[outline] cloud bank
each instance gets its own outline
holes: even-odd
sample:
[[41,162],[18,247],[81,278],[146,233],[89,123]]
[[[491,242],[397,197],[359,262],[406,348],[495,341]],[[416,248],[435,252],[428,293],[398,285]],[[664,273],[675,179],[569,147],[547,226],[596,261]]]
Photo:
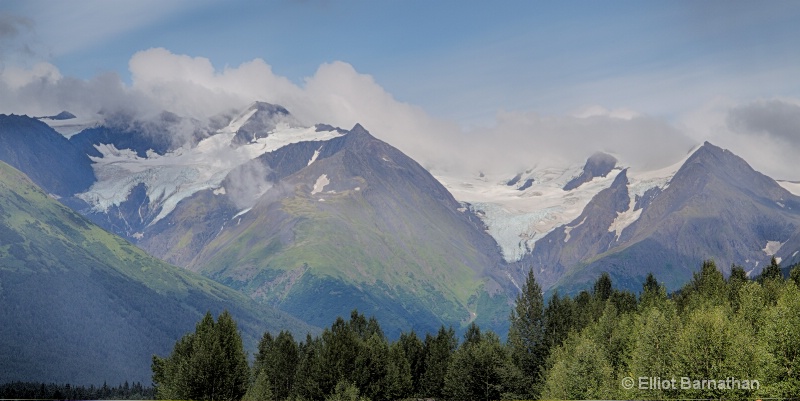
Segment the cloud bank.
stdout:
[[512,172],[538,165],[563,165],[582,164],[588,156],[597,151],[611,152],[630,167],[643,169],[665,166],[678,160],[694,145],[704,140],[728,147],[768,174],[782,173],[781,178],[800,178],[787,176],[789,170],[776,163],[758,163],[750,155],[764,155],[751,149],[755,143],[780,155],[800,147],[800,107],[796,101],[769,100],[746,104],[718,102],[687,117],[677,124],[638,113],[632,108],[609,110],[600,106],[590,107],[569,116],[542,115],[526,111],[500,111],[491,124],[463,128],[457,122],[438,119],[417,106],[399,101],[384,89],[369,75],[358,72],[349,64],[339,61],[320,65],[314,74],[298,84],[276,74],[264,60],[256,59],[234,67],[215,68],[209,59],[175,54],[161,47],[135,53],[128,62],[132,80],[127,84],[116,74],[107,74],[84,80],[63,76],[53,64],[40,63],[28,68],[7,67],[0,72],[0,112],[35,115],[52,115],[66,109],[80,116],[111,115],[118,112],[148,118],[166,111],[203,121],[220,113],[244,107],[255,99],[285,106],[299,121],[308,124],[323,123],[349,128],[359,122],[377,137],[395,146],[431,169]]

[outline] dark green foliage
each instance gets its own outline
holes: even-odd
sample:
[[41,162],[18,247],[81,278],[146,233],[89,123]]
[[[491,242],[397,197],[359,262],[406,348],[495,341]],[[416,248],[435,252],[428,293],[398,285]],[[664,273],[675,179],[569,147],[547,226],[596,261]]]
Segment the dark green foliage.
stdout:
[[551,297],[544,312],[545,332],[545,339],[548,345],[548,349],[551,349],[562,344],[566,340],[569,333],[576,327],[575,314],[575,303],[572,298],[568,296],[561,298],[556,290]]
[[[323,375],[322,371],[323,367],[322,356],[323,345],[321,337],[312,338],[311,335],[307,335],[306,341],[300,345],[300,361],[297,370],[294,375],[294,392],[299,398],[310,400],[316,400],[323,399],[326,393],[322,389],[320,381]],[[281,372],[290,376],[292,372]]]
[[[540,383],[543,367],[548,356],[547,327],[542,290],[536,281],[532,270],[530,269],[526,282],[516,300],[516,307],[511,311],[508,341],[512,359],[524,379],[520,384],[519,393],[535,395]],[[570,317],[552,316],[552,323],[557,324],[570,321]],[[558,299],[556,294],[553,299]]]
[[120,386],[110,387],[106,384],[98,387],[94,386],[75,386],[68,384],[63,385],[51,383],[51,384],[18,381],[0,385],[0,399],[35,399],[39,400],[48,399],[93,400],[134,400],[153,399],[155,394],[153,387],[146,387],[137,381],[130,385],[127,381]]
[[717,268],[714,260],[708,260],[703,263],[700,271],[693,274],[692,280],[683,287],[676,298],[678,308],[682,311],[698,307],[698,303],[705,303],[713,305],[723,305],[727,300],[727,286],[722,274]]
[[[427,334],[423,343],[414,332],[402,333],[396,342],[387,341],[377,320],[352,312],[348,321],[339,318],[321,335],[296,344],[288,332],[263,335],[253,369],[255,377],[244,399],[365,400],[393,400],[415,398],[470,400],[549,398],[566,399],[705,399],[792,396],[800,390],[800,291],[793,280],[750,281],[736,266],[726,282],[712,261],[706,262],[681,292],[670,297],[652,274],[647,277],[639,299],[631,293],[610,288],[607,292],[604,278],[598,279],[597,291],[580,293],[575,299],[554,294],[545,308],[536,281],[530,276],[514,310],[508,342],[504,345],[493,331],[484,331],[474,322],[467,326],[460,347],[453,329],[440,328],[436,335]],[[194,356],[196,345],[215,325],[209,314],[198,325],[196,333],[179,340],[170,359],[155,358],[153,366],[158,395],[171,394],[164,378],[177,371],[198,372],[208,361]],[[760,389],[625,389],[619,385],[622,377],[758,378]],[[176,384],[191,388],[200,384],[185,378]],[[540,352],[546,360],[534,359]]]
[[781,269],[775,257],[776,256],[772,256],[770,264],[766,267],[764,269],[760,276],[759,281],[762,282],[768,280],[783,280],[783,275]]
[[269,386],[270,395],[278,399],[287,399],[293,390],[295,378],[294,374],[300,362],[299,348],[292,335],[287,331],[281,331],[275,339],[266,331],[258,345],[258,352],[255,357],[253,373],[256,378],[255,385],[259,385],[258,377],[263,374]]
[[797,264],[791,269],[789,277],[795,284],[796,285],[800,287],[800,264]]
[[642,291],[640,295],[639,304],[641,308],[645,308],[657,305],[667,298],[666,290],[656,279],[652,273],[649,272],[644,283]]
[[269,380],[269,378],[265,370],[262,370],[257,373],[253,382],[243,397],[241,401],[269,401],[275,399],[272,390],[272,386]]
[[185,336],[178,341],[172,354],[168,358],[153,357],[153,379],[156,395],[160,399],[239,400],[245,394],[249,380],[249,369],[239,333],[229,313],[225,310],[215,323],[210,312],[197,324],[195,332]]
[[594,285],[593,289],[593,293],[594,297],[602,301],[609,299],[613,291],[611,278],[607,272],[603,272],[597,280]]
[[422,396],[422,377],[425,370],[425,348],[423,342],[417,336],[413,329],[410,333],[402,333],[397,343],[402,350],[404,355],[410,366],[410,370],[412,382],[412,389],[408,394]]
[[386,399],[394,400],[404,398],[413,394],[414,388],[411,364],[407,358],[402,344],[398,341],[390,345],[389,353],[387,363],[387,369],[385,381],[385,390],[384,395]]
[[521,373],[516,368],[506,347],[501,344],[498,337],[492,331],[482,335],[476,326],[474,330],[465,337],[465,342],[456,350],[448,367],[444,380],[444,394],[447,399],[462,400],[494,400],[501,399],[503,395],[511,392],[520,379]]
[[425,371],[422,377],[422,393],[429,397],[440,398],[444,396],[444,381],[451,358],[457,347],[458,343],[453,328],[446,329],[443,325],[439,330],[436,336],[426,335],[425,344]]

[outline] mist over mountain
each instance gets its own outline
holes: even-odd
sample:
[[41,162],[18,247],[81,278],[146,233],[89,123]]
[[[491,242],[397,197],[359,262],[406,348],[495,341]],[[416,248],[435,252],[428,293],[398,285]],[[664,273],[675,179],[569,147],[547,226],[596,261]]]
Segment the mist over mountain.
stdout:
[[[582,163],[567,164],[544,159],[505,173],[429,169],[356,123],[350,130],[323,123],[304,124],[283,106],[257,101],[247,106],[202,118],[189,118],[166,112],[142,119],[130,114],[82,130],[67,139],[38,120],[23,116],[1,116],[0,123],[14,128],[7,137],[25,137],[33,132],[60,146],[19,148],[17,153],[4,156],[11,162],[40,155],[42,163],[17,163],[24,172],[67,205],[102,227],[129,240],[153,256],[211,278],[245,296],[294,315],[312,325],[322,326],[354,309],[378,317],[391,337],[412,327],[419,332],[432,331],[444,324],[463,329],[471,321],[501,333],[505,333],[509,308],[528,270],[533,269],[544,289],[572,292],[585,288],[604,271],[621,287],[637,291],[649,271],[674,290],[687,281],[703,259],[716,259],[718,266],[742,265],[753,276],[775,255],[787,264],[796,261],[800,244],[800,204],[793,183],[778,182],[752,169],[744,160],[708,142],[693,148],[681,158],[651,168],[635,167],[617,154],[595,151]],[[66,155],[80,161],[83,170],[58,170],[51,161]],[[68,190],[47,184],[63,182]]]

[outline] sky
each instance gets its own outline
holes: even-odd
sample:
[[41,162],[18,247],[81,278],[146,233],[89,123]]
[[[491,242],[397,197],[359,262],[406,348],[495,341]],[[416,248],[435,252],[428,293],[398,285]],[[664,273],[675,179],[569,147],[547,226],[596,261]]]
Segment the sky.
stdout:
[[465,2],[461,1],[149,1],[0,1],[0,113],[39,115],[66,111],[93,116],[102,109],[129,109],[145,116],[164,109],[199,119],[258,100],[281,104],[307,124],[324,122],[350,129],[356,122],[432,169],[494,170],[504,174],[538,165],[579,163],[595,151],[608,151],[633,168],[657,168],[679,160],[691,147],[706,140],[737,153],[759,170],[775,178],[800,180],[800,169],[793,168],[800,144],[800,1],[558,1]]

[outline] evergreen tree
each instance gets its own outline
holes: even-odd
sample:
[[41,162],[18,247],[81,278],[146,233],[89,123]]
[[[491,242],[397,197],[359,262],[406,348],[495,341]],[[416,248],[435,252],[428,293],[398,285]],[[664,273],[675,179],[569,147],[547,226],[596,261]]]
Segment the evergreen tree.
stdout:
[[258,345],[258,352],[256,355],[253,372],[257,376],[263,371],[270,382],[270,392],[278,399],[287,399],[292,392],[296,372],[300,358],[298,346],[293,337],[288,331],[281,331],[274,340],[270,333],[266,332],[263,336]]
[[276,398],[273,396],[272,389],[266,370],[261,369],[256,375],[254,382],[244,395],[241,401],[270,401],[274,399],[284,399],[282,398]]
[[413,386],[413,382],[411,365],[406,357],[402,344],[398,341],[390,345],[389,350],[385,383],[385,399],[394,400],[408,398],[412,396]]
[[246,392],[249,379],[249,370],[240,335],[232,318],[228,312],[224,311],[215,323],[209,311],[197,325],[195,332],[186,335],[177,342],[172,354],[168,358],[153,357],[153,380],[157,397],[161,399],[185,399],[230,400],[240,399]]
[[411,395],[419,397],[423,397],[421,385],[425,369],[425,347],[422,341],[417,336],[413,330],[408,333],[402,333],[397,343],[402,350],[404,355],[410,366],[410,370],[412,382],[412,386]]
[[739,295],[740,289],[748,282],[747,275],[743,267],[734,264],[731,268],[731,274],[727,281],[728,289],[728,299],[735,312],[740,308]]
[[639,304],[642,309],[659,305],[667,298],[666,290],[656,279],[652,273],[648,273],[640,295]]
[[800,286],[800,264],[797,264],[791,269],[790,274],[790,278],[799,288]]
[[[351,328],[355,326],[359,331],[360,320],[358,315],[355,324],[348,324],[339,316],[329,329],[325,329],[322,334],[322,350],[321,359],[322,369],[319,381],[321,390],[326,394],[330,393],[338,383],[344,380],[355,384],[356,360],[359,354],[361,346],[361,341],[357,332]],[[363,325],[366,327],[366,320]]]
[[545,336],[544,337],[547,345],[547,349],[550,350],[562,344],[567,338],[569,334],[576,326],[574,312],[575,307],[572,299],[568,296],[563,298],[559,297],[558,292],[554,291],[544,311]]
[[520,375],[516,369],[507,350],[500,342],[497,336],[491,332],[478,336],[472,335],[470,341],[465,341],[454,353],[446,374],[444,392],[448,398],[459,400],[493,400],[500,399],[511,391]]
[[687,309],[692,310],[704,305],[719,306],[726,305],[728,300],[727,293],[727,287],[722,274],[717,268],[713,260],[708,260],[703,263],[700,271],[693,274],[692,280],[683,287],[677,299],[677,305],[682,313],[687,312]]
[[426,397],[437,398],[442,398],[444,385],[444,380],[452,355],[457,347],[458,341],[452,328],[447,329],[443,326],[441,326],[436,336],[426,335],[425,344],[425,371],[422,378],[422,392]]
[[323,364],[322,360],[323,348],[322,341],[320,337],[313,338],[309,333],[304,343],[299,346],[299,352],[300,358],[295,376],[292,394],[298,399],[314,400],[323,399],[326,393],[321,382],[323,374]]
[[[545,314],[543,297],[541,289],[536,280],[531,269],[520,294],[516,297],[516,307],[511,311],[508,339],[512,359],[522,374],[523,380],[519,385],[518,392],[525,393],[535,396],[539,385],[544,364],[548,355],[548,345],[546,339],[547,326],[545,322]],[[551,316],[552,323],[559,323],[563,316]],[[553,298],[557,302],[558,298],[556,293]]]
[[759,279],[760,283],[769,280],[782,280],[783,276],[779,265],[777,261],[775,256],[772,256],[770,264],[766,267],[764,269]]
[[613,289],[612,282],[610,276],[607,272],[603,272],[597,280],[594,285],[593,290],[593,296],[602,303],[603,303],[611,297]]
[[388,372],[388,360],[389,348],[386,339],[381,336],[379,332],[373,332],[360,349],[355,364],[355,374],[356,384],[363,395],[371,399],[384,399],[385,391],[387,384],[386,379]]
[[473,321],[468,326],[466,331],[464,335],[464,344],[476,344],[480,343],[482,337],[480,329],[478,325]]

